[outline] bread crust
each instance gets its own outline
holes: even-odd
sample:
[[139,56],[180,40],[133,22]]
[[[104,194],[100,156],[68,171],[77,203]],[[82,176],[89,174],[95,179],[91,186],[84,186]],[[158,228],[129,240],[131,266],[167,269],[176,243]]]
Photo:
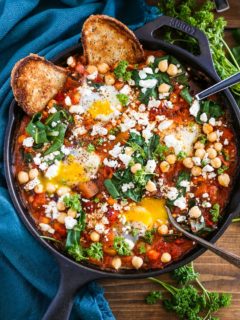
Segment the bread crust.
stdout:
[[138,63],[142,61],[144,57],[144,52],[142,46],[139,41],[131,30],[117,19],[104,15],[91,15],[84,23],[82,31],[82,42],[84,50],[84,55],[88,64],[96,64],[104,62],[109,64],[111,66],[122,60],[126,60],[132,64]]
[[47,104],[57,93],[63,86],[67,78],[68,71],[65,69],[55,65],[49,61],[35,54],[30,54],[30,55],[22,59],[17,62],[12,70],[11,75],[11,84],[13,92],[15,99],[22,108],[28,115],[32,115],[35,113],[43,110]]

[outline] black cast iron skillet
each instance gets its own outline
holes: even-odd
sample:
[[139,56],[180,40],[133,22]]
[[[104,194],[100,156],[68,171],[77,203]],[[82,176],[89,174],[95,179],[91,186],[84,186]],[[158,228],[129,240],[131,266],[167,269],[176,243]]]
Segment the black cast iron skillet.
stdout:
[[[188,263],[195,259],[206,250],[197,246],[182,258],[181,260],[174,262],[162,270],[149,270],[145,271],[129,270],[122,270],[115,272],[110,270],[104,271],[92,266],[75,262],[54,247],[48,242],[42,239],[38,230],[19,194],[18,188],[12,171],[13,157],[12,159],[16,131],[23,114],[22,110],[18,106],[14,99],[10,105],[9,120],[5,138],[5,170],[9,193],[21,219],[33,236],[55,256],[60,268],[61,278],[58,292],[49,307],[43,319],[46,320],[66,320],[69,318],[75,295],[78,289],[90,281],[103,278],[136,279],[140,278],[157,276],[170,271]],[[190,26],[183,22],[173,18],[162,16],[141,28],[136,31],[136,35],[143,45],[145,49],[156,50],[161,49],[175,56],[179,59],[200,72],[213,84],[220,80],[214,69],[208,42],[204,34],[199,30]],[[183,49],[160,40],[158,35],[159,29],[164,26],[172,27],[194,37],[198,40],[201,52],[199,56],[195,56]],[[239,199],[240,195],[240,189],[236,182],[229,201],[225,210],[225,214],[217,230],[209,235],[207,240],[214,242],[221,236],[230,223],[234,215],[240,211]],[[237,105],[229,90],[225,90],[222,96],[229,111],[235,133],[240,132],[240,113]],[[82,51],[82,44],[78,44],[57,56],[53,61],[59,64],[63,63],[69,55],[75,54]],[[239,171],[236,177],[237,182],[239,178]]]

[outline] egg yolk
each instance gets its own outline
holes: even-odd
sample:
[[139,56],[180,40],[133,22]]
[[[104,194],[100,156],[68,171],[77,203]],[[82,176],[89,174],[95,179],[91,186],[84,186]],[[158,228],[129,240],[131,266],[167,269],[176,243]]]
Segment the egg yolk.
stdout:
[[91,106],[88,110],[88,111],[90,114],[94,119],[98,117],[100,115],[108,116],[114,111],[111,109],[110,102],[107,100],[100,100],[93,102]]
[[77,183],[89,181],[89,178],[86,173],[83,166],[78,162],[77,162],[73,156],[69,156],[66,162],[60,162],[59,165],[57,173],[55,177],[48,179],[44,177],[40,178],[41,183],[46,186],[46,183],[50,182],[57,186],[62,185],[70,185],[68,186],[79,184]]
[[136,205],[134,204],[130,205],[130,210],[124,212],[124,216],[125,216],[127,221],[134,222],[132,221],[142,222],[147,228],[151,228],[153,225],[158,219],[165,223],[168,221],[167,213],[165,207],[165,199],[144,198],[141,202]]

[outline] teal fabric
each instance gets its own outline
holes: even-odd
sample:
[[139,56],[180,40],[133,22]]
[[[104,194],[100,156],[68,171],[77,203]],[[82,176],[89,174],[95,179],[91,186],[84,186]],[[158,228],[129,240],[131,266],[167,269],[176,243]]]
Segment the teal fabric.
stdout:
[[[103,1],[91,0],[0,0],[0,7],[0,320],[37,320],[41,318],[56,292],[59,281],[59,272],[57,264],[49,252],[38,243],[25,228],[19,218],[11,202],[4,177],[3,150],[3,143],[8,116],[8,110],[12,97],[10,86],[10,72],[15,62],[32,52],[51,58],[66,48],[77,43],[83,22],[90,14],[103,13],[116,17],[134,29],[157,17],[157,12],[156,8],[146,6],[143,0],[109,0]],[[103,291],[96,283],[91,283],[80,292],[76,298],[71,316],[71,319],[95,320],[102,319],[106,320],[115,319],[103,295]]]

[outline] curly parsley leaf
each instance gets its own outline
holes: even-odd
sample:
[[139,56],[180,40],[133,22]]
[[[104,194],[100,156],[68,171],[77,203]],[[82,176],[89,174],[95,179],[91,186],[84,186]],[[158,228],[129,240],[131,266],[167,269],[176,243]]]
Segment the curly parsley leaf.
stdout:
[[127,256],[131,254],[131,251],[129,245],[125,240],[123,237],[118,236],[114,238],[114,249],[116,250],[118,254],[123,256]]
[[87,249],[87,253],[89,257],[90,257],[97,260],[102,260],[103,258],[103,254],[102,243],[98,242],[99,243],[92,243],[90,247]]
[[122,79],[123,81],[127,81],[131,79],[131,72],[127,70],[128,65],[129,65],[127,61],[123,60],[119,62],[117,66],[114,70],[114,73],[117,79]]
[[63,199],[63,201],[66,207],[70,208],[77,211],[78,212],[79,212],[83,209],[82,208],[80,200],[80,196],[77,194],[71,194],[73,195],[65,196]]
[[126,94],[120,93],[116,95],[116,96],[121,104],[122,106],[126,106],[128,104],[129,98]]
[[152,291],[152,293],[151,291],[145,299],[146,303],[152,305],[152,304],[156,304],[158,301],[162,299],[162,293],[159,291]]
[[212,208],[211,208],[209,212],[210,212],[212,219],[212,221],[216,223],[217,222],[218,222],[220,215],[220,205],[217,203],[215,203]]

